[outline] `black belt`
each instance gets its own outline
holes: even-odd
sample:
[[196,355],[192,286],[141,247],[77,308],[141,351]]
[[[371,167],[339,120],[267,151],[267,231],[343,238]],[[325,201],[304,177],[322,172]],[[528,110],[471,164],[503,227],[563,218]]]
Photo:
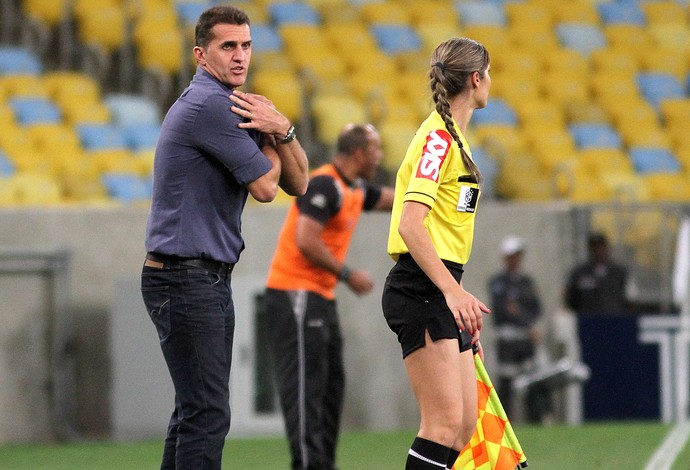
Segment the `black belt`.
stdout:
[[228,276],[233,270],[235,264],[200,258],[187,258],[175,256],[152,253],[147,253],[146,256],[147,263],[145,265],[161,269],[166,268],[181,267],[197,267],[217,274],[224,277]]

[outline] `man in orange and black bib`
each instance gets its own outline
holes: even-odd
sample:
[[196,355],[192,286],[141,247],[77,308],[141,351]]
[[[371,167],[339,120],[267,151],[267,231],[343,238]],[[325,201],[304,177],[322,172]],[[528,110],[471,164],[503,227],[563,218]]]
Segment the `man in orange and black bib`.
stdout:
[[337,315],[334,291],[339,280],[359,296],[374,288],[369,272],[349,268],[345,263],[346,253],[362,210],[391,210],[393,199],[393,189],[371,185],[383,154],[380,137],[374,126],[349,124],[342,130],[337,140],[336,153],[331,162],[313,171],[305,196],[297,197],[289,210],[281,232],[268,276],[265,303],[279,396],[290,446],[293,470],[333,470],[344,394],[344,374],[341,332]]

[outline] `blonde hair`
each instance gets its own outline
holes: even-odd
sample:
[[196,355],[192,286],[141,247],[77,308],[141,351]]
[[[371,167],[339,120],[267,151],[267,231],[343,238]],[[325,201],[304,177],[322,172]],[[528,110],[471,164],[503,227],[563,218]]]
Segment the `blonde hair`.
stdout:
[[436,110],[442,118],[448,131],[458,145],[462,156],[463,162],[477,184],[481,182],[482,176],[479,169],[466,152],[453,123],[449,100],[463,92],[467,84],[468,77],[475,72],[479,72],[480,78],[484,76],[489,64],[489,54],[486,48],[477,41],[467,38],[452,38],[438,45],[431,56],[430,79],[430,86]]

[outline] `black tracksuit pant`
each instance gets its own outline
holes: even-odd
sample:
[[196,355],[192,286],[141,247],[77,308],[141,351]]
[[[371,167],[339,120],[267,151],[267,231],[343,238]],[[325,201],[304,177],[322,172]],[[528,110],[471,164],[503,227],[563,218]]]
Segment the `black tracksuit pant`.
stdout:
[[305,291],[287,291],[266,289],[265,304],[277,386],[292,458],[292,470],[335,470],[335,456],[344,395],[344,385],[343,348],[335,301],[326,299],[314,293]]

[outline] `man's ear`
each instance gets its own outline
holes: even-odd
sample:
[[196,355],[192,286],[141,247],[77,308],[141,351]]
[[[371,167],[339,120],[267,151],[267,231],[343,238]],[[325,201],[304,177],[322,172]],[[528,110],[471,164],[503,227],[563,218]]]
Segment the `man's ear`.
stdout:
[[206,65],[206,61],[203,56],[204,52],[205,52],[203,48],[199,46],[196,46],[193,48],[193,52],[195,59],[198,64],[203,66]]

